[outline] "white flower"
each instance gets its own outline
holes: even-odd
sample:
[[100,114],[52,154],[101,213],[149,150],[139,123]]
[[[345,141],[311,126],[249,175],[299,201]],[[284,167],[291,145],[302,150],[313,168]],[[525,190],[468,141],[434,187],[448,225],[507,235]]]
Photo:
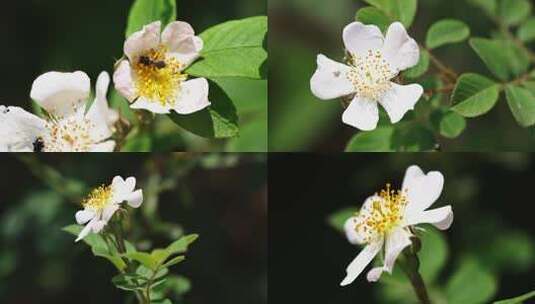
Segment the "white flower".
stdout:
[[75,241],[75,243],[87,236],[90,232],[99,233],[112,217],[115,212],[120,208],[120,204],[125,201],[133,208],[138,208],[141,204],[143,200],[143,194],[141,189],[135,190],[136,179],[133,177],[129,177],[125,180],[120,176],[115,176],[112,181],[112,184],[107,186],[101,186],[93,190],[86,199],[82,203],[84,210],[78,211],[75,216],[77,223],[81,225],[86,224],[84,228],[80,233]]
[[106,96],[110,78],[106,72],[101,73],[97,82],[96,97],[90,109],[86,112],[86,104],[90,91],[90,78],[83,72],[66,73],[49,72],[39,77],[34,81],[30,96],[50,115],[46,121],[18,107],[10,107],[0,106],[0,151],[15,152],[109,152],[113,151],[116,143],[112,140],[107,140],[113,135],[113,125],[118,118],[117,112],[109,109]]
[[407,111],[413,109],[423,93],[423,89],[419,84],[400,85],[391,81],[401,71],[416,65],[419,59],[419,50],[417,42],[409,37],[403,25],[398,22],[391,24],[384,38],[378,27],[374,25],[365,25],[359,22],[353,22],[345,27],[343,31],[343,39],[348,55],[348,65],[338,63],[320,54],[317,58],[318,67],[310,82],[312,92],[316,97],[325,100],[346,96],[354,96],[350,104],[343,114],[342,119],[344,123],[365,131],[376,129],[379,118],[377,102],[381,104],[388,114],[393,124],[399,122]]
[[384,248],[384,266],[373,268],[367,275],[368,281],[377,281],[384,271],[391,273],[396,259],[403,249],[411,244],[411,229],[415,224],[430,223],[442,230],[448,229],[453,221],[453,213],[450,205],[435,209],[427,210],[438,198],[442,191],[444,180],[443,175],[439,172],[435,171],[424,174],[418,166],[411,166],[406,171],[401,191],[393,191],[388,184],[385,190],[368,198],[357,215],[348,219],[345,224],[345,230],[348,240],[353,244],[366,244],[363,249],[346,269],[347,275],[341,283],[342,287],[352,283],[380,251]]
[[157,21],[143,27],[143,29],[131,35],[124,44],[124,52],[128,59],[120,61],[113,77],[117,90],[132,103],[131,108],[138,109],[145,109],[154,113],[166,114],[173,110],[180,114],[190,114],[202,110],[210,105],[208,98],[209,85],[205,78],[198,78],[187,81],[188,75],[183,72],[190,64],[198,58],[203,47],[203,42],[201,38],[196,36],[193,29],[188,23],[179,21],[170,23],[160,35],[161,22]]

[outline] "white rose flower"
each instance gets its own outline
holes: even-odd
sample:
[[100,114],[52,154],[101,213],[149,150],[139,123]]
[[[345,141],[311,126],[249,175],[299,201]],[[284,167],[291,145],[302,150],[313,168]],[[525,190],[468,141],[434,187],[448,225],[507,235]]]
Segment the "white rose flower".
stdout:
[[342,287],[352,283],[380,251],[384,249],[384,265],[372,269],[367,276],[368,281],[377,281],[383,272],[392,273],[396,258],[405,248],[411,244],[412,226],[424,223],[430,223],[442,230],[448,229],[452,223],[453,219],[452,207],[449,205],[435,209],[427,210],[438,198],[442,191],[444,180],[443,175],[439,172],[435,171],[424,174],[418,166],[411,166],[406,171],[401,191],[393,191],[388,184],[385,190],[368,198],[357,215],[348,219],[344,227],[349,242],[353,244],[366,244],[363,249],[346,269],[347,275],[341,283]]
[[416,65],[419,60],[419,47],[415,40],[409,37],[403,25],[398,22],[391,24],[384,38],[379,28],[374,25],[365,25],[359,22],[353,22],[345,27],[343,31],[343,39],[348,56],[348,65],[336,62],[320,54],[317,58],[317,69],[310,82],[312,93],[317,97],[324,100],[334,99],[345,96],[353,96],[351,103],[343,114],[342,119],[344,123],[365,131],[369,131],[375,129],[379,120],[378,103],[385,109],[392,123],[397,123],[402,119],[406,112],[412,109],[423,94],[423,89],[419,84],[400,85],[391,81],[401,71]]
[[143,198],[143,194],[141,189],[135,190],[136,179],[133,177],[129,177],[125,180],[120,176],[115,176],[112,181],[112,184],[107,186],[101,186],[93,190],[82,203],[84,209],[77,212],[75,216],[77,223],[81,225],[86,224],[84,228],[80,233],[75,241],[75,243],[87,236],[90,232],[99,233],[107,224],[115,212],[119,209],[122,202],[126,201],[128,205],[134,208],[138,208],[142,204]]
[[90,93],[90,79],[85,73],[81,72],[68,73],[50,72],[40,76],[34,81],[30,96],[50,115],[46,121],[18,107],[10,107],[0,106],[0,151],[13,152],[112,152],[115,146],[114,140],[109,140],[113,133],[113,125],[118,118],[117,112],[109,109],[106,95],[110,79],[108,74],[104,71],[98,78],[96,90],[96,97],[90,109],[86,112],[86,102]]
[[203,42],[201,38],[196,36],[192,27],[188,23],[179,21],[170,23],[160,35],[161,22],[157,21],[143,27],[143,29],[131,35],[124,44],[124,52],[128,59],[119,62],[114,75],[115,88],[132,103],[131,108],[138,109],[143,109],[160,114],[168,114],[172,109],[179,114],[190,114],[202,110],[210,105],[208,98],[209,85],[205,78],[199,78],[188,80],[188,75],[182,72],[198,58],[203,47]]

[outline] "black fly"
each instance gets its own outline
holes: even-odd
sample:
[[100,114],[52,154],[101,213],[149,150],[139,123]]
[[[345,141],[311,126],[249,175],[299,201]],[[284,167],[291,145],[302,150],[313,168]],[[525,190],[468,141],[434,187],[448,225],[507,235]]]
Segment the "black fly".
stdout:
[[146,66],[153,66],[159,69],[162,69],[166,67],[166,63],[163,61],[154,61],[149,58],[150,57],[145,56],[141,56],[139,59],[139,63]]
[[33,143],[33,148],[34,152],[43,152],[44,148],[44,143],[43,139],[39,137]]

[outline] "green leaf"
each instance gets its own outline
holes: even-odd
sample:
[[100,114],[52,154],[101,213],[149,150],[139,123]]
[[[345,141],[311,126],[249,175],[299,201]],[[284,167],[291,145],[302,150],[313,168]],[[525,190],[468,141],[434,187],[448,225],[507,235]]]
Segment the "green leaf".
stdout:
[[524,88],[518,86],[510,85],[506,85],[506,98],[510,109],[517,122],[523,127],[527,127],[531,126],[535,124],[535,96],[528,90]]
[[498,9],[499,16],[505,24],[510,26],[512,25],[516,25],[520,23],[530,15],[531,9],[531,3],[527,0],[513,0],[515,1],[507,0],[500,0],[499,3],[499,11]]
[[451,98],[453,105],[451,110],[465,117],[474,117],[482,115],[491,110],[497,102],[499,95],[499,85],[487,78],[478,74],[468,73],[460,76],[454,90]]
[[486,65],[492,73],[502,80],[507,80],[525,73],[529,67],[529,58],[525,52],[508,40],[502,40],[479,38],[472,38],[470,41],[470,45]]
[[495,278],[491,273],[486,270],[484,266],[478,264],[474,258],[465,258],[451,277],[447,283],[445,292],[449,303],[477,304],[482,303],[487,303],[494,295],[497,289],[497,283]]
[[179,263],[186,259],[185,258],[185,257],[181,255],[182,256],[177,256],[170,260],[166,262],[161,266],[163,267],[170,267]]
[[394,128],[390,126],[380,126],[373,131],[365,132],[360,132],[354,136],[349,142],[346,147],[345,152],[393,152],[394,150],[392,147],[392,136],[394,133]]
[[517,37],[521,40],[525,42],[530,42],[534,40],[535,40],[535,17],[532,17],[528,19],[518,28],[517,33]]
[[239,134],[238,119],[235,106],[226,94],[221,88],[211,82],[210,89],[210,97],[212,105],[204,110],[188,115],[180,115],[173,111],[169,116],[177,125],[199,136],[210,138],[225,138],[234,137]]
[[197,234],[191,234],[189,235],[183,236],[183,237],[176,241],[175,241],[169,245],[166,249],[168,251],[169,255],[178,254],[186,252],[190,244],[191,244],[196,240],[198,239],[199,235]]
[[141,131],[136,127],[131,131],[125,139],[125,143],[121,149],[122,152],[152,152],[152,139],[149,133]]
[[268,108],[268,85],[267,80],[258,80],[239,77],[222,77],[210,79],[219,86],[218,87],[222,89],[235,106],[240,117],[251,114],[256,114],[260,113],[267,114]]
[[267,58],[267,52],[264,47],[267,30],[267,17],[263,16],[258,16],[244,19],[226,22],[215,26],[207,30],[200,35],[204,42],[204,47],[201,53],[202,58],[187,69],[185,73],[200,77],[214,78],[215,77],[242,77],[258,79],[265,78],[263,66]]
[[393,20],[398,20],[402,22],[406,28],[410,27],[413,21],[416,14],[418,2],[417,0],[405,0],[401,1],[393,0],[363,0],[371,5],[372,5],[381,10],[388,16]]
[[461,42],[467,39],[470,34],[470,30],[467,25],[463,22],[458,20],[448,19],[438,21],[431,26],[427,33],[426,40],[426,44],[427,48],[431,49],[439,47],[448,44],[456,43]]
[[421,237],[422,247],[418,255],[420,262],[420,267],[419,269],[425,281],[429,283],[434,282],[438,276],[440,272],[444,267],[448,257],[448,249],[446,241],[443,236],[438,230],[431,226],[427,226],[425,231],[417,236]]
[[141,276],[135,274],[127,273],[122,273],[117,275],[112,278],[112,283],[118,288],[129,291],[140,290],[142,290],[146,284],[147,280],[147,279]]
[[469,2],[478,7],[482,9],[488,14],[491,16],[495,16],[497,11],[497,0],[468,0]]
[[129,14],[126,35],[128,37],[135,32],[141,30],[146,25],[158,20],[162,22],[162,27],[176,20],[176,15],[177,9],[176,0],[136,0],[132,6]]
[[392,145],[396,151],[411,152],[430,151],[434,149],[436,144],[434,135],[432,131],[425,127],[421,125],[413,123],[407,123],[406,125],[398,124],[396,129],[392,136]]
[[[92,248],[97,248],[97,250],[103,250],[107,253],[107,245],[105,241],[99,234],[91,233],[81,240],[84,242]],[[77,237],[82,230],[84,226],[72,224],[74,225],[65,226],[62,230],[67,232]]]
[[347,219],[355,215],[358,210],[356,210],[358,209],[353,207],[349,207],[337,211],[329,215],[327,219],[328,224],[335,229],[341,232],[345,231],[344,230],[344,225]]
[[532,291],[523,295],[513,298],[502,300],[494,302],[494,304],[521,304],[528,300],[532,298],[535,298],[535,290],[533,291]]
[[355,18],[356,20],[365,24],[373,24],[379,27],[383,33],[386,30],[393,21],[390,17],[387,16],[384,12],[379,9],[375,7],[364,7],[357,11]]
[[419,77],[426,73],[429,67],[430,59],[430,57],[428,51],[424,49],[420,49],[420,57],[418,62],[417,65],[409,69],[404,72],[404,76],[408,78],[414,79]]
[[447,138],[455,138],[459,136],[463,132],[466,127],[466,121],[464,117],[455,112],[451,111],[443,111],[439,110],[434,112],[432,118],[433,122],[441,135]]
[[154,271],[158,267],[159,263],[157,262],[160,262],[156,259],[150,254],[143,252],[133,252],[129,253],[126,253],[123,255],[129,259],[134,260],[140,263],[144,266]]
[[115,90],[111,90],[113,91],[110,94],[109,103],[111,108],[117,110],[120,116],[126,119],[131,123],[134,124],[138,124],[139,122],[134,112],[130,107],[130,105],[128,101],[123,97]]
[[239,136],[230,140],[227,146],[227,152],[264,152],[268,150],[268,125],[267,112],[259,115],[255,115],[250,122],[241,126],[240,132]]

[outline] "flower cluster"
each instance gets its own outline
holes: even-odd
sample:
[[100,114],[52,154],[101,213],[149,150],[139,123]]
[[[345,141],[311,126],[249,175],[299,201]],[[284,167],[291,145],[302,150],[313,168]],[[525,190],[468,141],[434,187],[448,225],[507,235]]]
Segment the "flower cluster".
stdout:
[[[102,72],[97,81],[95,99],[87,111],[87,103],[90,93],[90,79],[86,73],[78,71],[73,73],[49,72],[38,77],[33,84],[30,96],[45,112],[46,118],[42,118],[28,112],[19,107],[0,105],[0,151],[9,152],[111,152],[115,150],[116,143],[113,137],[119,116],[117,112],[109,108],[106,96],[110,80],[108,73]],[[210,105],[208,98],[208,82],[205,78],[188,79],[185,69],[198,58],[203,47],[203,40],[195,34],[193,28],[186,22],[177,21],[170,23],[161,34],[161,23],[157,21],[146,26],[141,30],[132,34],[124,43],[124,52],[127,59],[119,61],[113,77],[116,90],[132,103],[130,108],[141,109],[160,114],[167,114],[172,110],[179,114],[189,114],[202,110]]]

